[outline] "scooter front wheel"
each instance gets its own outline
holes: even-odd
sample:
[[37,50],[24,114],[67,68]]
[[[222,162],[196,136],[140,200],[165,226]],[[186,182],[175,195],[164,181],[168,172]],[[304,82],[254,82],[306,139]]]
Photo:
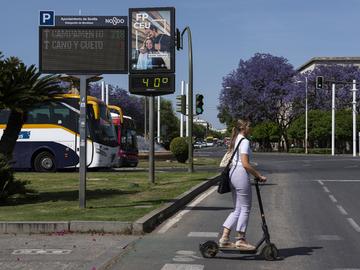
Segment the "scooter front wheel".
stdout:
[[203,244],[200,244],[200,251],[203,257],[206,258],[211,258],[215,257],[219,250],[218,244],[216,242],[212,241],[208,241]]
[[277,248],[274,243],[269,243],[264,246],[261,252],[261,253],[265,260],[272,261],[277,259],[279,255],[279,252]]

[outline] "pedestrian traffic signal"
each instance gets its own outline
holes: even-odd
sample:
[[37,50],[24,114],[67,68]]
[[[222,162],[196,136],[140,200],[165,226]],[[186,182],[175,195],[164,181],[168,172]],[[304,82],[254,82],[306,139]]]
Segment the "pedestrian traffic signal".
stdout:
[[322,76],[317,76],[316,79],[316,89],[323,89],[324,77]]
[[198,115],[202,114],[204,110],[203,107],[204,104],[203,101],[204,96],[200,94],[197,94],[196,97],[196,115]]
[[176,112],[178,112],[182,114],[186,115],[186,96],[184,95],[177,95],[176,100]]

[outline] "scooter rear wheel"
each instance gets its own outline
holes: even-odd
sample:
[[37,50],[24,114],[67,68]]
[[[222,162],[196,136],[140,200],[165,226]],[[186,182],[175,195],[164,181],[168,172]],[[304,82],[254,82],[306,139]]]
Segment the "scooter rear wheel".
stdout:
[[216,242],[212,241],[208,241],[203,244],[200,244],[200,251],[203,257],[206,258],[211,258],[215,257],[219,250],[218,244]]
[[277,259],[279,255],[279,252],[277,248],[274,243],[269,243],[264,246],[261,252],[261,253],[265,260],[272,261]]

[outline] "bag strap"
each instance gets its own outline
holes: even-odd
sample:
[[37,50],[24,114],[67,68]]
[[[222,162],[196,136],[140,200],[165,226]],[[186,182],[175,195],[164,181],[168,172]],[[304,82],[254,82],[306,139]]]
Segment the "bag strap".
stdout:
[[230,158],[226,167],[228,168],[230,165],[235,155],[238,150],[239,147],[241,143],[245,138],[244,137],[242,138],[241,139],[233,151],[231,158]]

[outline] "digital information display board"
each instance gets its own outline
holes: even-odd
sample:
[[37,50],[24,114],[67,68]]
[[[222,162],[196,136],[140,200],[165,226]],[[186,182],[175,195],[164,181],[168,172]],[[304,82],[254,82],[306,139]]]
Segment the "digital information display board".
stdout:
[[115,74],[113,73],[123,74],[128,72],[128,38],[127,27],[122,26],[118,27],[107,27],[61,26],[43,27],[39,27],[39,39],[40,43],[39,50],[39,68],[41,72],[46,73],[88,74]]
[[129,9],[130,38],[130,42],[129,46],[130,50],[129,57],[129,73],[175,73],[175,9],[171,7],[155,7],[153,8],[143,8]]
[[129,74],[129,89],[131,94],[134,94],[148,96],[157,96],[162,95],[171,94],[175,92],[175,74],[168,74]]

